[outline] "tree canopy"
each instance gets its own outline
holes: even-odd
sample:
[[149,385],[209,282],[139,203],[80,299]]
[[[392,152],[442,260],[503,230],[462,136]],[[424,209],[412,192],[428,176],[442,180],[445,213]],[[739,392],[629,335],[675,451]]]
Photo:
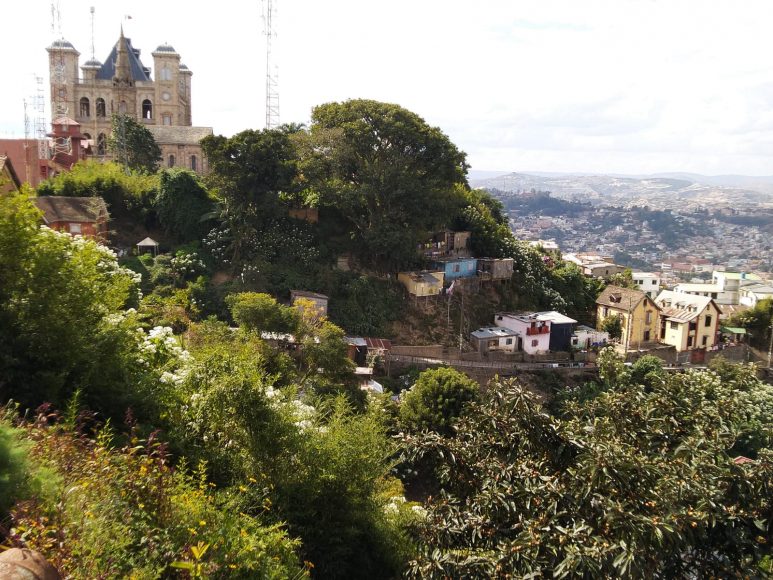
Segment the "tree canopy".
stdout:
[[[651,577],[730,576],[750,574],[769,551],[773,510],[773,438],[773,387],[761,383],[750,371],[741,369],[731,383],[708,371],[669,375],[656,387],[633,383],[629,372],[620,372],[605,391],[593,398],[566,401],[561,418],[550,416],[532,395],[512,381],[492,383],[479,404],[472,404],[458,423],[455,438],[431,433],[405,436],[409,457],[434,466],[444,492],[428,501],[428,518],[417,528],[422,556],[410,564],[411,577],[459,577],[480,578],[535,575],[563,577]],[[742,451],[754,460],[744,463],[734,459]]]
[[343,216],[358,255],[367,262],[386,269],[415,261],[416,245],[437,228],[447,226],[458,203],[455,198],[455,185],[466,184],[466,158],[438,128],[429,126],[421,117],[397,105],[368,100],[350,100],[321,105],[313,109],[310,132],[298,134],[302,174],[301,189],[311,190],[320,196],[320,205],[332,208]]
[[154,173],[158,170],[161,157],[161,151],[152,134],[147,128],[132,117],[125,114],[117,114],[112,117],[111,133],[108,139],[108,147],[115,158],[117,162],[134,170],[150,173]]

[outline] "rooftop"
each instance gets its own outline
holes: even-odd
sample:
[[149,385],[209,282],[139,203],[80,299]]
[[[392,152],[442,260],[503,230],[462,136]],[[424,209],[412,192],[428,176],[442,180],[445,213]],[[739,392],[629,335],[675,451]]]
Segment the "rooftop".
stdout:
[[536,313],[536,315],[538,320],[547,321],[557,324],[576,324],[578,320],[575,320],[556,311],[547,311],[543,312]]
[[[129,64],[132,81],[150,81],[149,69],[143,65],[139,57],[140,51],[132,47],[130,38],[124,38],[126,52]],[[116,76],[115,65],[118,57],[119,39],[96,75],[96,78],[102,80],[111,80]]]
[[101,197],[76,197],[54,196],[43,196],[34,198],[36,206],[44,213],[44,223],[67,222],[92,222],[109,215],[104,201]]
[[485,327],[472,332],[471,335],[476,338],[481,339],[501,338],[518,336],[519,334],[515,331],[501,327]]
[[647,299],[647,295],[643,292],[636,290],[610,285],[609,284],[602,292],[595,302],[599,305],[622,309],[635,308],[643,300]]
[[710,297],[676,292],[667,290],[662,290],[655,299],[655,303],[662,308],[662,314],[670,320],[682,322],[687,322],[691,321],[700,315],[709,304],[713,302]]
[[213,135],[213,129],[209,127],[175,126],[153,125],[148,125],[147,129],[152,133],[155,140],[159,145],[168,144],[166,145],[187,144],[193,145],[199,143],[204,137]]

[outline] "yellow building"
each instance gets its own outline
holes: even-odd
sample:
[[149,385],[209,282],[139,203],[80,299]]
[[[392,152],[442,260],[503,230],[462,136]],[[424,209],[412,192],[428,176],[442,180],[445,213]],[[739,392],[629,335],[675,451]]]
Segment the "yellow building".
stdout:
[[662,343],[674,346],[678,352],[697,349],[710,349],[716,345],[718,338],[720,309],[710,297],[687,294],[665,290],[660,292],[655,301],[661,309],[661,324],[659,337]]
[[444,280],[444,273],[437,271],[422,271],[420,272],[400,272],[398,275],[398,281],[402,283],[411,295],[419,297],[432,296],[438,295],[442,291]]
[[659,326],[659,315],[660,309],[653,300],[643,292],[636,290],[609,285],[605,289],[596,301],[597,307],[597,321],[599,330],[604,320],[611,316],[617,316],[621,319],[622,330],[621,343],[625,345],[626,350],[639,348],[651,345],[657,341]]

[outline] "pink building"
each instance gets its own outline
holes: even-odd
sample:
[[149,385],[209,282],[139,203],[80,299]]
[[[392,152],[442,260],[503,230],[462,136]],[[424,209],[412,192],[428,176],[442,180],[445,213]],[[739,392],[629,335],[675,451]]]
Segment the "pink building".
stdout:
[[515,332],[517,336],[517,345],[516,350],[525,352],[528,354],[540,354],[549,352],[551,322],[548,320],[541,320],[541,315],[534,313],[497,313],[495,316],[495,325],[501,327],[509,329]]

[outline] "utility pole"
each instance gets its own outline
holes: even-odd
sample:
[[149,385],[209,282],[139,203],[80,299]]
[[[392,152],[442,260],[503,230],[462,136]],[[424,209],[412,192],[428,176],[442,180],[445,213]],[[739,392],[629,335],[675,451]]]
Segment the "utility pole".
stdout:
[[461,293],[461,301],[460,318],[459,341],[459,350],[460,358],[462,357],[463,347],[463,330],[464,308],[464,293]]
[[768,369],[771,369],[771,362],[773,358],[773,318],[771,319],[770,332],[770,341],[768,355]]

